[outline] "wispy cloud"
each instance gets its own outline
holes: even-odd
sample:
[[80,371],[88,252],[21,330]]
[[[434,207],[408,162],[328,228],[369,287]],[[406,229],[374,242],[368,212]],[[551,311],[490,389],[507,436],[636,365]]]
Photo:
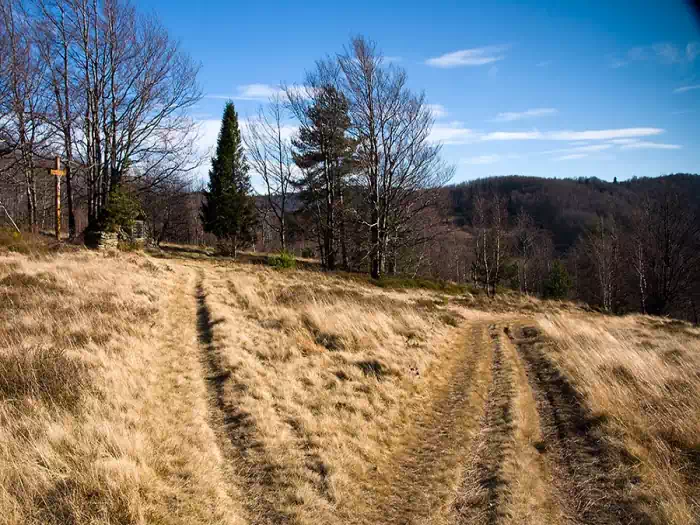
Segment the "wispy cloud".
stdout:
[[238,86],[238,93],[235,98],[242,100],[267,100],[271,97],[280,94],[282,90],[280,87],[256,83],[254,84],[250,84]]
[[464,127],[463,123],[459,121],[452,121],[433,126],[429,137],[432,142],[439,142],[447,145],[464,144],[477,141],[479,136],[472,130]]
[[461,159],[460,162],[461,164],[474,165],[483,165],[492,164],[500,161],[501,157],[498,155],[481,155],[479,156],[472,157]]
[[482,134],[479,140],[486,141],[499,141],[522,140],[540,140],[544,138],[544,134],[538,131],[520,132],[500,131]]
[[[626,128],[614,129],[573,131],[567,130],[542,132],[538,130],[524,131],[504,131],[484,132],[466,128],[462,122],[452,121],[434,126],[429,139],[435,142],[441,142],[448,145],[495,141],[531,141],[529,140],[574,142],[581,141],[608,141],[620,139],[637,139],[641,137],[650,137],[664,133],[664,129],[647,127],[643,128]],[[598,150],[607,149],[596,146]]]
[[586,154],[570,154],[568,155],[560,156],[555,159],[556,160],[562,161],[567,160],[572,160],[579,159],[583,158],[587,156]]
[[[235,94],[206,94],[204,98],[224,100],[237,100],[258,101],[267,102],[273,97],[283,95],[285,91],[281,86],[277,86],[261,83],[254,83],[237,86]],[[289,89],[304,97],[309,96],[310,91],[303,86],[290,86]]]
[[549,151],[544,153],[587,153],[603,151],[614,147],[610,144],[594,144],[592,145],[587,145]]
[[692,85],[682,86],[673,90],[674,93],[683,93],[694,90],[700,89],[700,84],[694,84],[696,85]]
[[435,67],[444,68],[450,68],[468,66],[476,66],[485,65],[505,59],[504,53],[510,46],[500,45],[502,46],[490,46],[460,50],[428,59],[425,64]]
[[621,146],[621,149],[652,149],[671,150],[675,150],[683,148],[681,145],[673,144],[659,143],[643,141],[639,141],[637,142],[632,142]]
[[700,55],[700,42],[692,41],[683,46],[679,46],[669,42],[660,42],[647,46],[637,46],[630,49],[624,54],[614,54],[608,56],[609,66],[612,68],[618,68],[623,67],[633,62],[636,62],[654,59],[664,64],[688,64],[694,62]]
[[534,109],[530,109],[522,112],[503,112],[498,114],[493,120],[495,122],[500,122],[515,121],[532,118],[554,115],[558,113],[558,110],[554,108],[538,108]]
[[550,132],[546,134],[548,139],[555,140],[566,140],[570,141],[583,140],[608,140],[622,138],[642,137],[651,136],[662,134],[665,130],[658,128],[652,128],[647,127],[643,128],[629,128],[598,130],[574,131],[560,131]]
[[427,108],[435,119],[440,119],[445,117],[449,114],[444,105],[438,104],[427,104]]
[[622,138],[620,139],[613,139],[609,140],[609,143],[617,145],[624,145],[639,142],[639,139],[633,138]]

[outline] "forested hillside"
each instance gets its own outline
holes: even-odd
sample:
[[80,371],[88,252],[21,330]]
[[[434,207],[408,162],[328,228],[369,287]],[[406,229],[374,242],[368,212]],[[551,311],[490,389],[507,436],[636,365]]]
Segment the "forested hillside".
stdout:
[[507,209],[510,217],[515,217],[521,209],[529,214],[537,226],[550,232],[557,253],[564,254],[574,246],[579,236],[596,223],[599,217],[612,215],[628,226],[635,210],[646,196],[659,194],[669,187],[687,197],[687,204],[696,209],[700,206],[700,176],[691,174],[674,174],[655,178],[634,178],[620,182],[611,183],[594,177],[575,179],[552,179],[524,176],[510,176],[482,179],[453,186],[448,189],[456,222],[460,226],[471,225],[474,195],[480,191],[495,192],[507,198]]

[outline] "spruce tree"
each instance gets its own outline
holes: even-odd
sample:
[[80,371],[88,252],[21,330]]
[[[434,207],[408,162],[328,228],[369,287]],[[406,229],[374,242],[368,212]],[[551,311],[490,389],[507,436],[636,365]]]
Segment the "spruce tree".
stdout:
[[205,199],[202,204],[201,214],[204,230],[215,235],[219,241],[221,247],[232,252],[235,257],[239,248],[251,244],[254,240],[254,231],[256,220],[256,212],[251,192],[249,169],[245,156],[238,121],[238,117],[233,103],[229,101],[225,107],[215,155],[212,159],[208,187],[204,193]]

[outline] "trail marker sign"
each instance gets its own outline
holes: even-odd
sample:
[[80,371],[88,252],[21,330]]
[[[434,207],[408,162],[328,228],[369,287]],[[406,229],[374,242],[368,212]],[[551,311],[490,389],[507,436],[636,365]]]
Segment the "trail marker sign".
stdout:
[[50,174],[56,176],[55,183],[55,233],[56,239],[60,241],[61,227],[61,184],[60,177],[65,176],[66,172],[65,170],[61,169],[61,162],[60,157],[56,156],[55,161],[55,168],[49,170]]

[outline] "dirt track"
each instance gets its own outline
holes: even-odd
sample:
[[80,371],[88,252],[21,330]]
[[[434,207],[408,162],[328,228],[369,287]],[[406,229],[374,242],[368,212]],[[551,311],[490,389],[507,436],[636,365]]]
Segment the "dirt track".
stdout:
[[[367,501],[363,509],[346,512],[341,508],[325,522],[337,523],[506,524],[512,523],[643,524],[652,522],[625,496],[634,481],[602,439],[601,422],[590,418],[584,401],[542,349],[549,343],[526,321],[516,319],[491,323],[479,322],[465,328],[463,340],[458,345],[462,352],[449,364],[451,381],[433,394],[432,400],[415,418],[413,428],[407,429],[402,446],[360,484]],[[305,523],[301,515],[281,513],[278,499],[287,488],[273,485],[285,476],[274,475],[275,466],[255,438],[255,429],[244,414],[225,401],[224,389],[236,388],[235,379],[217,352],[211,329],[215,321],[211,319],[201,281],[195,293],[198,304],[198,328],[211,399],[212,425],[219,436],[232,473],[245,471],[245,476],[232,476],[247,501],[248,520],[253,523]]]

